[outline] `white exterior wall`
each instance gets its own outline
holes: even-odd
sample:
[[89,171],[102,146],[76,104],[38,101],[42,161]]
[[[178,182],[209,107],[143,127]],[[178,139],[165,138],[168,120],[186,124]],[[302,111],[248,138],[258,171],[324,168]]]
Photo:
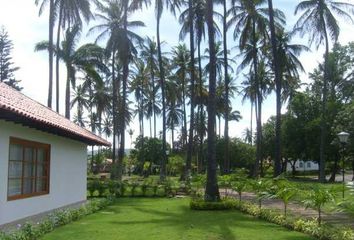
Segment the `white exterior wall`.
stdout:
[[[0,120],[0,225],[38,214],[68,205],[80,202],[86,200],[87,168],[87,146],[83,143],[61,137],[12,123]],[[51,145],[50,168],[50,181],[49,194],[45,195],[17,200],[8,201],[7,196],[9,140],[10,136],[26,140],[39,142]]]
[[[319,164],[315,162],[311,161],[306,161],[298,160],[297,162],[296,160],[295,167],[296,171],[314,171],[319,170]],[[290,172],[292,171],[292,167],[290,163],[287,163],[287,171]]]

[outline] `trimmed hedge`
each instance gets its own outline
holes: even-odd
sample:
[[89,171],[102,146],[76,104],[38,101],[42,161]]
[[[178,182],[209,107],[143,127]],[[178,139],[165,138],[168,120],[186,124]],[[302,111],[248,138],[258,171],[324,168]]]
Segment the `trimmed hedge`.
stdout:
[[182,191],[190,194],[190,187],[182,183],[171,181],[167,181],[159,183],[154,182],[132,181],[126,181],[102,180],[96,179],[94,180],[89,180],[87,185],[87,189],[90,197],[117,197],[115,198],[124,197],[174,197],[178,191]]

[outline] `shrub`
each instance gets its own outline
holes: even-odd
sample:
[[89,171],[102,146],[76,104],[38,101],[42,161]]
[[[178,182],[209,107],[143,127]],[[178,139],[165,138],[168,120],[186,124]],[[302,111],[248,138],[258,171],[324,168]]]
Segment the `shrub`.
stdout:
[[218,202],[209,202],[205,201],[202,199],[192,199],[190,203],[190,208],[193,210],[225,210],[236,209],[236,207],[237,203],[235,201],[226,199]]
[[29,223],[25,223],[23,226],[19,225],[17,229],[9,233],[0,232],[0,240],[34,240],[39,238],[45,234],[51,232],[55,228],[69,223],[75,221],[88,214],[94,213],[106,207],[113,203],[112,199],[99,199],[88,202],[87,204],[77,209],[69,209],[56,211],[51,214],[45,219],[41,222],[35,224]]

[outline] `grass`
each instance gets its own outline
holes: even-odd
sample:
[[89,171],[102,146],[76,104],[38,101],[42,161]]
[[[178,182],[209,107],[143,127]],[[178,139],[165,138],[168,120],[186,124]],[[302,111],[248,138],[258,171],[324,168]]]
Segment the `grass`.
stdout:
[[140,198],[138,199],[124,198],[118,200],[117,204],[106,209],[100,212],[89,216],[79,221],[60,228],[45,236],[42,240],[81,240],[85,239],[108,240],[136,240],[141,239],[148,240],[153,239],[186,240],[194,239],[217,240],[223,239],[232,240],[262,240],[267,239],[278,240],[308,240],[313,238],[306,235],[286,229],[276,225],[262,221],[236,211],[193,211],[189,209],[189,199],[152,199]]

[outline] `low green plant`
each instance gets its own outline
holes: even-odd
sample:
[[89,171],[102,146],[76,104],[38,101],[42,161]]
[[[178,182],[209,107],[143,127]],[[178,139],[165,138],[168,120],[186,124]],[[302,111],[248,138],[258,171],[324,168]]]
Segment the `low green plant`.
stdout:
[[206,201],[203,199],[192,199],[190,203],[190,208],[193,210],[226,210],[235,209],[237,204],[235,201],[226,199],[218,202],[210,202]]
[[269,195],[270,184],[268,181],[264,180],[256,180],[251,182],[250,186],[251,184],[252,189],[256,195],[256,200],[257,198],[259,208],[262,208],[262,201],[267,198],[269,198],[270,194]]
[[0,240],[34,240],[38,239],[43,236],[43,235],[52,231],[56,228],[67,224],[77,220],[81,218],[86,215],[94,213],[104,208],[113,203],[112,199],[106,198],[108,199],[99,199],[93,200],[89,202],[85,205],[77,209],[68,209],[64,210],[56,211],[49,215],[47,218],[40,222],[35,223],[31,223],[27,222],[23,226],[19,225],[18,228],[7,233],[0,232]]
[[315,186],[312,190],[308,191],[306,198],[303,202],[306,207],[307,208],[311,208],[310,207],[317,210],[318,214],[318,225],[321,225],[322,219],[322,210],[325,204],[329,203],[334,201],[334,196],[332,192],[327,189],[324,188],[319,186]]
[[236,181],[232,183],[232,189],[237,192],[237,193],[239,197],[239,201],[241,202],[242,198],[242,194],[245,190],[248,184],[248,181],[245,179],[236,179]]

